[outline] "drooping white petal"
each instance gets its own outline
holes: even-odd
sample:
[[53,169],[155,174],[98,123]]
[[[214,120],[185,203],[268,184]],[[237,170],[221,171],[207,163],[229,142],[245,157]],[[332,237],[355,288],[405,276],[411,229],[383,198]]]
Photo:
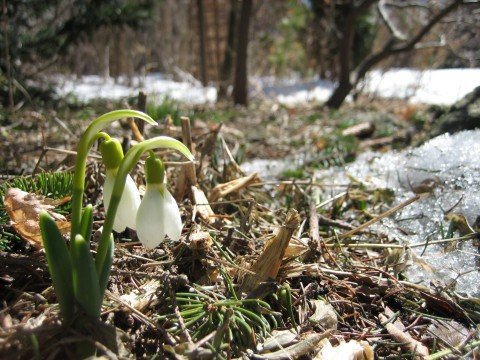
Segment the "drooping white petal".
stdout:
[[110,201],[111,196],[113,189],[115,178],[113,171],[107,170],[106,175],[106,176],[103,188],[103,199],[105,210],[107,212],[108,208]]
[[[114,221],[113,230],[120,232],[124,231],[126,227],[128,227],[135,230],[136,226],[135,219],[141,201],[139,192],[133,180],[129,174],[126,179],[125,187],[120,201],[118,207]],[[103,192],[103,198],[106,212],[108,210],[115,180],[115,176],[113,171],[107,171]]]
[[157,187],[153,187],[147,184],[145,193],[137,213],[137,235],[141,243],[147,248],[152,249],[159,245],[164,240],[166,233],[164,223],[164,218],[162,215],[162,205],[164,201],[163,196]]
[[130,228],[136,231],[136,215],[138,211],[141,201],[140,195],[137,187],[130,175],[127,175],[125,187],[120,201],[115,220],[121,221],[121,226],[125,226]]
[[163,213],[164,219],[165,231],[169,238],[174,241],[178,241],[180,238],[182,230],[182,223],[179,209],[177,204],[175,200],[168,190],[164,187],[163,191],[164,201],[164,208]]
[[152,249],[159,245],[164,239],[167,234],[171,240],[178,241],[181,235],[182,225],[180,214],[176,201],[168,191],[164,184],[147,184],[146,191],[144,197],[137,213],[137,234],[139,239],[145,247]]

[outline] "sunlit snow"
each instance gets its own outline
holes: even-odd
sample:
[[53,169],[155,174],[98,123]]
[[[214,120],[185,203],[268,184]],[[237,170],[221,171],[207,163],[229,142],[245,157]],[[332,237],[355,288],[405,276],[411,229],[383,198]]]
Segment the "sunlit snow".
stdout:
[[[417,148],[396,152],[392,151],[384,154],[373,152],[367,152],[359,155],[356,161],[343,168],[332,168],[318,172],[317,179],[326,179],[330,183],[346,184],[350,182],[349,176],[359,179],[373,189],[384,188],[393,189],[395,196],[394,204],[398,204],[416,195],[411,191],[424,181],[430,181],[434,184],[430,195],[415,202],[390,218],[385,219],[371,227],[375,231],[386,234],[390,238],[406,244],[415,244],[441,239],[447,232],[450,222],[445,215],[450,214],[464,215],[472,226],[480,215],[480,130],[461,132],[453,135],[445,134],[435,138]],[[479,248],[471,241],[462,242],[415,248],[415,253],[419,256],[425,250],[422,258],[433,268],[434,272],[429,272],[417,261],[412,261],[407,273],[409,280],[423,282],[427,285],[433,280],[439,281],[441,286],[452,282],[456,283],[456,290],[471,296],[480,296],[480,272],[475,264],[480,258]]]
[[[452,104],[480,85],[480,69],[451,69],[429,70],[392,69],[387,71],[376,70],[368,73],[366,79],[360,86],[365,93],[384,98],[398,98],[407,100],[413,103],[420,103],[446,105]],[[97,98],[120,99],[137,95],[139,90],[145,90],[149,96],[161,101],[164,97],[191,104],[215,103],[217,99],[217,92],[214,86],[202,87],[198,81],[186,82],[175,81],[165,75],[157,73],[141,77],[134,77],[129,81],[122,77],[116,82],[111,78],[104,78],[92,75],[75,78],[59,76],[55,77],[58,93],[71,95],[79,101],[84,102]],[[250,94],[252,98],[260,97],[278,101],[283,104],[292,105],[310,102],[324,102],[331,94],[335,85],[330,81],[313,79],[305,80],[297,78],[287,79],[257,78],[253,77],[250,82]]]
[[203,87],[197,83],[179,82],[173,80],[162,74],[149,74],[145,77],[134,77],[129,83],[128,79],[120,78],[116,81],[112,78],[105,78],[95,75],[85,76],[77,78],[57,76],[55,79],[58,85],[57,92],[63,95],[69,95],[73,97],[78,101],[85,102],[100,98],[116,100],[138,95],[139,90],[144,90],[150,98],[153,98],[160,102],[162,99],[167,97],[176,101],[192,104],[200,104],[216,102],[217,94],[215,87]]

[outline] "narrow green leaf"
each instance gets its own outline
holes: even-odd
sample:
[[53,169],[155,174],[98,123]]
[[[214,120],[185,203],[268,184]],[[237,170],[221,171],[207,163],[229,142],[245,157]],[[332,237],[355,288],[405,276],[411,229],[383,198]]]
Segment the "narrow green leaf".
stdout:
[[82,216],[80,228],[80,233],[86,241],[88,244],[90,241],[92,233],[93,221],[93,206],[89,203],[85,208],[83,213]]
[[49,270],[52,278],[54,288],[59,302],[60,310],[61,314],[66,322],[70,322],[74,314],[74,296],[72,280],[72,265],[69,252],[64,240],[55,222],[46,211],[42,211],[39,216],[41,232]]
[[100,315],[102,299],[100,295],[99,282],[94,263],[90,250],[89,245],[85,239],[81,235],[77,235],[72,243],[73,283],[75,298],[79,304],[87,314],[97,319]]
[[111,266],[113,260],[114,248],[114,241],[113,236],[111,233],[109,240],[106,256],[103,266],[99,275],[99,282],[100,294],[103,299],[103,297],[108,284],[108,279],[110,274]]

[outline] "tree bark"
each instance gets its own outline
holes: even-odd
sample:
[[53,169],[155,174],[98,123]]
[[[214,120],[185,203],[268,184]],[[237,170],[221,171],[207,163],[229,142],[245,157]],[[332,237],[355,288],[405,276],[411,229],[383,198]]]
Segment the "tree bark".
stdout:
[[219,81],[219,85],[218,98],[225,98],[227,94],[227,89],[231,82],[231,77],[233,65],[233,60],[235,53],[235,42],[237,26],[237,18],[238,0],[231,0],[230,5],[227,40],[224,57],[220,72]]
[[235,77],[233,95],[233,99],[235,104],[247,106],[248,104],[248,73],[247,68],[248,44],[250,20],[253,0],[243,0],[241,10],[238,31],[238,39],[236,57],[237,55],[236,62]]
[[200,74],[202,85],[206,86],[208,82],[207,72],[206,55],[206,37],[205,24],[204,11],[203,0],[197,0],[197,10],[199,29],[200,51]]
[[351,42],[348,42],[349,38],[349,30],[353,33],[356,19],[372,5],[376,1],[366,0],[352,10],[346,27],[343,33],[344,38],[340,45],[339,58],[341,72],[339,83],[330,97],[326,102],[326,106],[332,108],[339,108],[349,94],[364,77],[369,70],[383,60],[393,55],[404,52],[414,50],[416,44],[442,19],[449,13],[462,4],[463,0],[454,0],[432,17],[430,21],[417,32],[413,37],[400,42],[394,36],[385,44],[381,50],[368,56],[362,60],[355,70],[350,69]]
[[348,11],[348,15],[342,27],[343,29],[338,47],[339,47],[338,59],[340,66],[339,84],[338,85],[326,103],[326,106],[332,108],[339,108],[352,89],[353,85],[351,79],[351,71],[352,53],[353,41],[355,33],[355,28],[358,17],[365,13],[376,0],[365,0],[356,6],[352,3]]

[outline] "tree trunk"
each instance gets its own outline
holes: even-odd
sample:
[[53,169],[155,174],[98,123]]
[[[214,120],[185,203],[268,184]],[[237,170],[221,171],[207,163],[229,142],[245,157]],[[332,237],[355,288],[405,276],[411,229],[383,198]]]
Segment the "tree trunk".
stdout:
[[351,49],[355,24],[359,16],[366,11],[376,1],[372,0],[365,0],[355,7],[351,7],[349,16],[346,21],[346,25],[342,31],[342,40],[339,45],[340,79],[339,84],[326,103],[326,106],[333,108],[339,108],[349,94],[365,76],[368,70],[383,60],[391,56],[401,53],[414,50],[416,44],[444,17],[463,3],[463,0],[454,0],[447,5],[430,19],[418,32],[409,39],[399,41],[393,36],[385,44],[382,49],[377,52],[365,57],[355,69],[351,69]]
[[241,9],[240,20],[238,30],[238,41],[237,45],[235,77],[233,95],[234,104],[244,105],[244,106],[248,105],[248,83],[247,60],[248,37],[251,13],[253,0],[243,0]]
[[207,72],[206,55],[206,36],[205,25],[203,0],[197,0],[197,11],[199,28],[200,50],[200,74],[201,80],[203,85],[206,86],[208,82]]
[[325,105],[330,108],[337,109],[340,107],[353,88],[353,87],[350,81],[346,81],[348,82],[340,82],[330,97],[327,101]]
[[227,94],[227,89],[231,82],[231,77],[233,65],[233,59],[235,52],[235,43],[237,24],[237,18],[238,0],[231,0],[230,5],[229,17],[228,24],[228,29],[227,42],[223,61],[220,72],[219,81],[219,85],[218,98],[225,98]]

